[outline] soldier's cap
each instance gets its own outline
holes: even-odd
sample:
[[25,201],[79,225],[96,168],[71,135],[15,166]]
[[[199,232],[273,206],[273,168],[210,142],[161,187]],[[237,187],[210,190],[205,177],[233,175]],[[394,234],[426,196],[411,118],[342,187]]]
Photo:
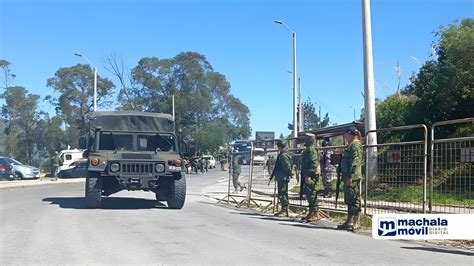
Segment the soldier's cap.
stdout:
[[346,131],[345,134],[349,134],[354,136],[357,135],[361,136],[361,134],[359,130],[355,127],[351,126],[353,127],[349,127]]
[[285,146],[286,148],[286,143],[284,141],[278,140],[277,142],[277,146],[280,147],[284,148]]
[[57,155],[58,153],[59,152],[55,151],[54,154]]
[[311,133],[305,133],[304,135],[304,139],[305,145],[308,144],[313,144],[315,139],[315,135]]

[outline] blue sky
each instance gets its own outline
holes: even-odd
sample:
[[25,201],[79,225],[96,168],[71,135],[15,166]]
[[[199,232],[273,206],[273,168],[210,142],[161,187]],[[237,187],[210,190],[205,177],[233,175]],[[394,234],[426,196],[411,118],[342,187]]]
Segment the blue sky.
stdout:
[[[317,1],[287,0],[263,1],[237,0],[217,1],[204,0],[146,1],[118,0],[80,1],[38,0],[34,1],[18,0],[0,0],[0,58],[10,61],[16,77],[14,84],[26,87],[30,92],[44,96],[52,93],[52,89],[46,86],[46,80],[54,75],[58,68],[83,63],[74,53],[83,53],[98,67],[99,75],[113,78],[104,68],[106,57],[113,53],[123,58],[126,66],[133,68],[141,57],[170,58],[183,51],[195,51],[205,55],[216,71],[225,75],[232,86],[232,93],[251,109],[251,126],[254,131],[275,131],[277,135],[281,133],[288,134],[287,123],[292,121],[292,75],[287,71],[292,70],[292,35],[282,26],[272,22],[277,19],[283,20],[297,32],[297,72],[302,81],[302,99],[311,98],[324,114],[328,111],[331,122],[340,124],[352,121],[354,107],[358,118],[363,101],[363,71],[361,5],[361,0],[323,0]],[[473,0],[372,0],[371,8],[376,96],[382,99],[395,92],[397,84],[394,68],[399,60],[403,72],[402,85],[408,82],[407,78],[420,67],[413,57],[422,62],[430,58],[432,43],[435,39],[433,31],[456,20],[474,16]],[[46,102],[41,102],[41,109],[53,112],[53,108]]]

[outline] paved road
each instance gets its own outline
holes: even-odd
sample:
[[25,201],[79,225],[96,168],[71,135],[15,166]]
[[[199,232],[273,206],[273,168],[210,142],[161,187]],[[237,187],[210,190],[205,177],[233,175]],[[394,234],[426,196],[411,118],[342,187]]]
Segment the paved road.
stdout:
[[334,230],[331,224],[315,226],[275,219],[250,211],[217,206],[202,196],[202,191],[225,175],[216,169],[205,175],[188,175],[188,194],[185,206],[181,211],[169,210],[155,202],[153,193],[137,192],[121,192],[105,200],[103,209],[85,209],[83,202],[83,184],[62,184],[0,190],[0,264],[51,263],[111,263],[115,264],[170,263],[212,263],[221,264],[250,263],[269,264],[364,263],[389,263],[474,264],[473,252],[417,244],[412,242],[376,241],[369,236],[349,233]]

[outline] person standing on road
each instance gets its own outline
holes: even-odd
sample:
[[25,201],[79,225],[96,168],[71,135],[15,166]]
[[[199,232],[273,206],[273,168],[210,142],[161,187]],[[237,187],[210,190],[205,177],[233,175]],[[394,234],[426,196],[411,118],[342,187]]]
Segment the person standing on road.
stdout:
[[204,173],[205,162],[204,158],[200,158],[199,162],[200,168],[200,172],[203,173]]
[[[323,149],[321,157],[321,172],[323,179],[324,186],[324,190],[323,197],[326,198],[330,198],[332,195],[332,180],[335,169],[333,165],[331,163],[331,156],[334,152],[330,149]],[[331,146],[331,144],[329,138],[325,138],[322,143],[322,147],[327,147]]]
[[206,172],[208,172],[209,166],[209,161],[210,160],[206,159],[204,161],[205,167],[204,165],[205,171]]
[[234,155],[232,159],[232,175],[233,179],[234,193],[240,192],[247,187],[244,186],[243,187],[239,181],[239,177],[241,172],[241,163],[242,159],[240,155]]
[[308,214],[301,220],[311,221],[314,219],[318,219],[317,212],[317,194],[316,187],[319,176],[318,177],[319,167],[319,153],[316,148],[314,144],[315,140],[315,136],[312,134],[306,134],[305,140],[305,144],[306,148],[302,153],[301,166],[301,180],[304,193],[308,202],[309,209]]
[[362,145],[360,140],[361,138],[361,132],[354,127],[350,127],[344,134],[344,138],[348,141],[349,145],[345,150],[342,156],[341,163],[339,168],[344,186],[344,201],[348,207],[348,215],[345,222],[337,227],[338,229],[352,231],[357,230],[360,226],[359,224],[361,208],[360,189],[360,185],[362,178],[362,166],[364,158]]
[[55,179],[57,178],[57,176],[60,164],[60,160],[57,151],[56,150],[51,158],[51,177]]
[[275,162],[275,165],[271,174],[270,179],[271,181],[274,176],[277,183],[278,191],[278,198],[281,205],[281,210],[277,213],[274,214],[279,217],[288,217],[288,207],[289,203],[288,196],[288,185],[289,181],[292,176],[292,160],[291,156],[287,152],[285,143],[281,141],[278,141],[277,144],[279,154],[278,155]]
[[267,170],[270,176],[273,171],[275,164],[275,160],[273,156],[271,155],[269,155],[266,163]]

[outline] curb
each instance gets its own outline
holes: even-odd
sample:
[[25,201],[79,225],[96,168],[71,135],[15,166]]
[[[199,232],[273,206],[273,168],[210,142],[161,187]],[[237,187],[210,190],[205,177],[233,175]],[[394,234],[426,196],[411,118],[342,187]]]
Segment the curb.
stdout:
[[0,181],[0,190],[4,189],[15,188],[23,188],[37,186],[49,185],[62,184],[68,184],[81,183],[85,182],[85,178],[80,178],[76,179],[69,180],[65,179],[59,179],[55,181],[51,180],[33,180],[11,181]]

